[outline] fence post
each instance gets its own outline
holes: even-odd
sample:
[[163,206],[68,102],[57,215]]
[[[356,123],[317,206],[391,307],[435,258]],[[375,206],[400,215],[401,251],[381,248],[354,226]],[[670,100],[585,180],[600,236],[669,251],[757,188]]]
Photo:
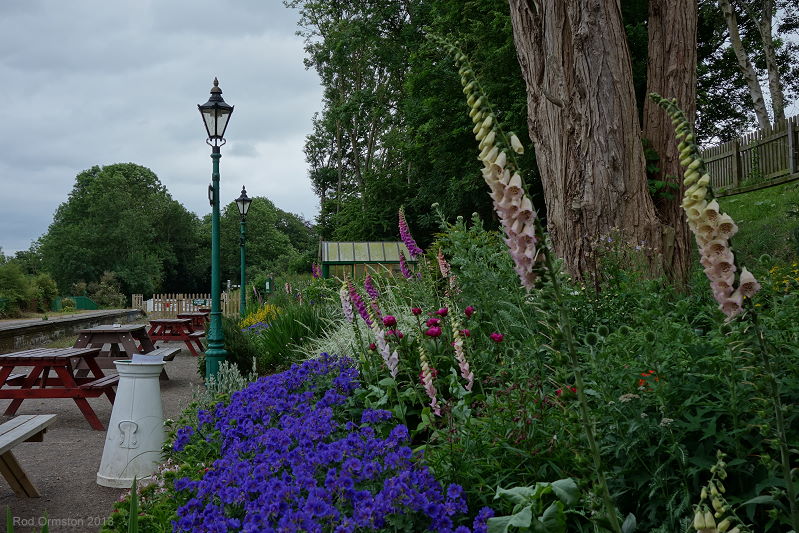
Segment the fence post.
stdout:
[[737,188],[740,184],[742,176],[741,177],[742,168],[741,170],[740,149],[740,144],[737,138],[730,143],[730,147],[732,151],[731,158],[731,167],[733,184],[733,188]]
[[787,140],[787,148],[788,166],[789,174],[793,174],[797,173],[797,159],[799,155],[797,152],[797,146],[795,136],[796,129],[795,128],[795,117],[791,117],[787,122],[786,126]]

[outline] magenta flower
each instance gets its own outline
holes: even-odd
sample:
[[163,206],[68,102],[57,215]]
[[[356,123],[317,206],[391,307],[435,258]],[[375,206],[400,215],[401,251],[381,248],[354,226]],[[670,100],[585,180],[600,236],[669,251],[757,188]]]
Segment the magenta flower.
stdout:
[[404,255],[401,251],[399,254],[399,260],[400,270],[403,276],[407,279],[414,277],[408,266]]
[[470,337],[471,333],[469,329],[461,329],[460,332],[461,335],[465,337]]
[[448,312],[448,308],[444,307],[445,308],[440,308],[435,314],[439,315],[439,316],[443,317],[447,316]]
[[355,288],[355,286],[349,281],[347,282],[351,301],[357,310],[360,315],[367,324],[371,327],[372,321],[369,316],[369,314],[366,305],[360,295]]
[[416,316],[418,316],[422,314],[422,309],[417,307],[415,307],[411,309],[412,314]]
[[426,332],[425,330],[425,335],[435,338],[439,337],[442,333],[442,329],[440,327],[434,326],[430,327]]
[[504,335],[496,332],[494,332],[490,334],[490,336],[491,340],[497,343],[501,343],[504,339]]
[[369,345],[369,349],[373,351],[374,351],[378,348],[377,347],[375,343],[370,343]]
[[420,248],[418,246],[410,233],[404,213],[404,208],[401,207],[399,211],[399,230],[401,239],[408,249],[411,258],[415,258],[424,254],[424,251]]
[[367,275],[364,281],[364,287],[367,293],[372,300],[377,300],[379,296],[378,290],[374,287],[373,281],[370,275]]
[[438,326],[440,325],[440,319],[436,318],[429,318],[426,322],[427,327]]
[[465,308],[464,312],[467,318],[470,318],[473,314],[475,312],[475,308],[474,307],[470,305]]
[[314,261],[311,266],[312,268],[312,274],[313,278],[320,278],[321,276],[321,270],[319,266]]
[[395,317],[391,315],[385,315],[387,316],[383,317],[383,322],[384,326],[388,327],[392,327],[396,325],[397,321]]

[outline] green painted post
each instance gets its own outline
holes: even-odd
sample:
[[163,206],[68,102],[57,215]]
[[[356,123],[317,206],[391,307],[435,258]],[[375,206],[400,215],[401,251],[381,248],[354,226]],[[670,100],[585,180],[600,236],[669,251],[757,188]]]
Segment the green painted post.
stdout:
[[242,215],[240,223],[240,265],[241,271],[240,278],[241,282],[240,293],[240,316],[244,317],[246,313],[246,279],[245,248],[245,220]]
[[208,347],[205,353],[206,363],[206,378],[217,375],[220,363],[226,359],[227,353],[224,347],[224,336],[221,321],[221,283],[220,260],[220,226],[219,161],[221,154],[219,146],[212,146],[212,152],[211,157],[213,161],[212,184],[212,228],[211,251],[211,284],[212,302],[208,338]]

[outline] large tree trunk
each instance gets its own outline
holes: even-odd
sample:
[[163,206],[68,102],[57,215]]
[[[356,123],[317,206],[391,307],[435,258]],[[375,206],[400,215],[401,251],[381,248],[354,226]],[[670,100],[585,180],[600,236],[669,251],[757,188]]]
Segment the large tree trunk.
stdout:
[[516,49],[527,88],[529,133],[535,147],[547,208],[549,232],[557,255],[563,258],[570,273],[579,277],[591,273],[595,265],[594,249],[599,238],[609,234],[616,228],[637,244],[642,242],[655,251],[661,250],[661,232],[647,188],[644,159],[632,79],[630,58],[617,0],[509,0]]
[[[647,93],[655,92],[669,98],[675,97],[693,125],[696,105],[697,24],[698,16],[697,0],[649,0],[648,32]],[[660,157],[659,168],[656,178],[676,185],[672,199],[662,196],[655,198],[655,206],[659,217],[664,226],[664,269],[671,280],[680,286],[685,282],[689,269],[691,256],[691,237],[684,212],[680,204],[685,188],[682,184],[682,172],[673,127],[667,114],[648,97],[644,105],[644,134]]]
[[772,109],[774,117],[774,122],[785,121],[785,102],[779,70],[775,53],[772,35],[772,21],[774,10],[774,4],[773,0],[763,0],[760,16],[758,20],[758,27],[763,45],[764,56],[765,55]]
[[760,129],[770,129],[770,122],[762,92],[757,75],[745,51],[740,37],[736,15],[729,0],[719,0],[719,4],[725,19],[729,32],[731,45],[736,56],[740,70],[747,84],[750,93]]

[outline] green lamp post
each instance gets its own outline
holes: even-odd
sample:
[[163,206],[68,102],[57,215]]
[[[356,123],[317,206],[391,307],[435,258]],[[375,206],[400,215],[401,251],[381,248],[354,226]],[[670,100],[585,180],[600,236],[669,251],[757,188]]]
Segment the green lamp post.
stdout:
[[219,160],[221,156],[220,147],[225,144],[224,134],[234,107],[226,103],[223,99],[218,80],[215,78],[210,92],[211,96],[205,104],[197,105],[202,116],[208,137],[206,141],[212,148],[211,158],[213,163],[212,176],[212,182],[209,188],[209,197],[212,207],[211,264],[211,284],[212,302],[208,338],[208,347],[205,353],[206,363],[206,377],[214,376],[218,371],[220,362],[225,360],[227,353],[224,348],[224,335],[222,330],[220,297],[221,293],[220,258],[220,219]]
[[246,310],[246,278],[245,255],[245,229],[246,217],[252,200],[247,195],[245,187],[243,185],[240,197],[236,199],[236,203],[240,216],[240,266],[241,270],[240,279],[240,316],[244,317]]

